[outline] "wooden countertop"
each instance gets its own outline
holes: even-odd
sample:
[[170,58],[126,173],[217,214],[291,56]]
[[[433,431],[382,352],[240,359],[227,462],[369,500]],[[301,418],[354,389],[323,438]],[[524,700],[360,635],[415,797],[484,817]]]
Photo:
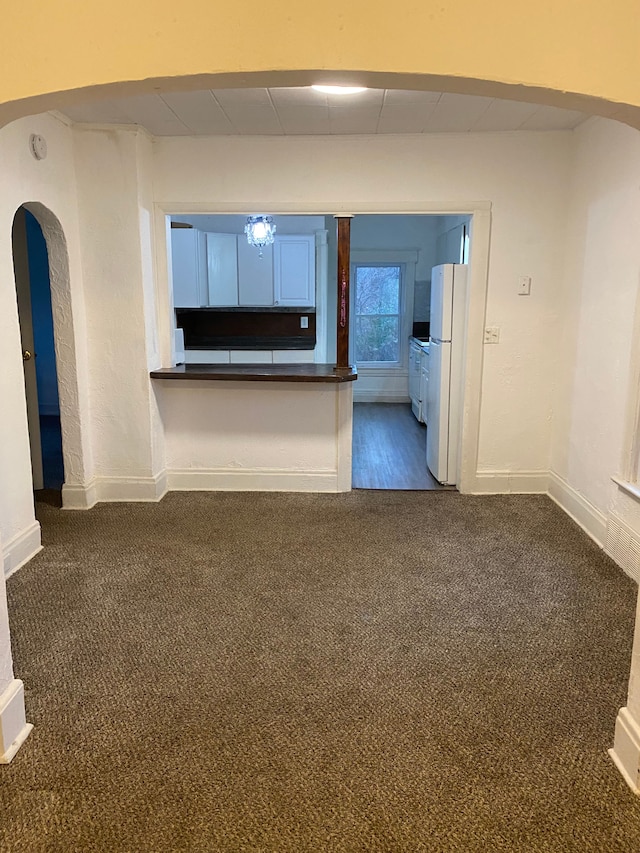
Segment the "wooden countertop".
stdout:
[[162,368],[150,372],[150,378],[168,380],[227,381],[253,381],[319,383],[342,383],[357,380],[357,371],[354,367],[338,368],[334,364],[297,363],[295,364],[185,364],[170,368]]

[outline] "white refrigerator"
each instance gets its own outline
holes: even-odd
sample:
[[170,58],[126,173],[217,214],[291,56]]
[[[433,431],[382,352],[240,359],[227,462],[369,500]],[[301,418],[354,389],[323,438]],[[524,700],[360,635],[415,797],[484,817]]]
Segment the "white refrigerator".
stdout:
[[427,425],[426,454],[427,466],[437,481],[446,485],[456,485],[462,409],[462,384],[465,341],[465,325],[467,297],[467,265],[444,264],[433,268],[431,283],[430,319],[429,380],[427,390]]

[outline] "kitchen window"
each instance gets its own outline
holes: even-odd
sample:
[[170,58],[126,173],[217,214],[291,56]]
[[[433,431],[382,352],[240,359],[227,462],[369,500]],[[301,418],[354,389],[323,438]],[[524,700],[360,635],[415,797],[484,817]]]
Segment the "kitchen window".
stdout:
[[356,363],[397,366],[401,363],[402,357],[400,339],[402,325],[402,291],[403,265],[395,264],[354,264],[354,353]]

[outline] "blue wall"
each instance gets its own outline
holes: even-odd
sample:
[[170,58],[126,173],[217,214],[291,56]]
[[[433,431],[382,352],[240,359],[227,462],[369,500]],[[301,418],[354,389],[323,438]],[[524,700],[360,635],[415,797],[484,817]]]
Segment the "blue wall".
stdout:
[[35,218],[29,211],[25,211],[25,219],[31,294],[34,346],[37,355],[36,364],[39,410],[41,415],[59,415],[59,406],[50,287],[48,254],[45,240],[39,224]]

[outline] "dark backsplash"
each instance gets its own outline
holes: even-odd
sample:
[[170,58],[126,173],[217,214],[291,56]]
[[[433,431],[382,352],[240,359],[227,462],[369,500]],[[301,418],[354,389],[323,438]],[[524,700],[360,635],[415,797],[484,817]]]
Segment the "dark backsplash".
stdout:
[[[263,350],[267,349],[312,350],[316,344],[316,317],[314,308],[278,309],[260,308],[246,309],[190,308],[176,310],[177,326],[183,329],[185,350]],[[300,327],[301,316],[308,318],[308,328],[304,329]]]
[[413,328],[412,333],[414,337],[421,338],[428,338],[429,336],[430,323],[427,321],[425,322],[413,322]]

